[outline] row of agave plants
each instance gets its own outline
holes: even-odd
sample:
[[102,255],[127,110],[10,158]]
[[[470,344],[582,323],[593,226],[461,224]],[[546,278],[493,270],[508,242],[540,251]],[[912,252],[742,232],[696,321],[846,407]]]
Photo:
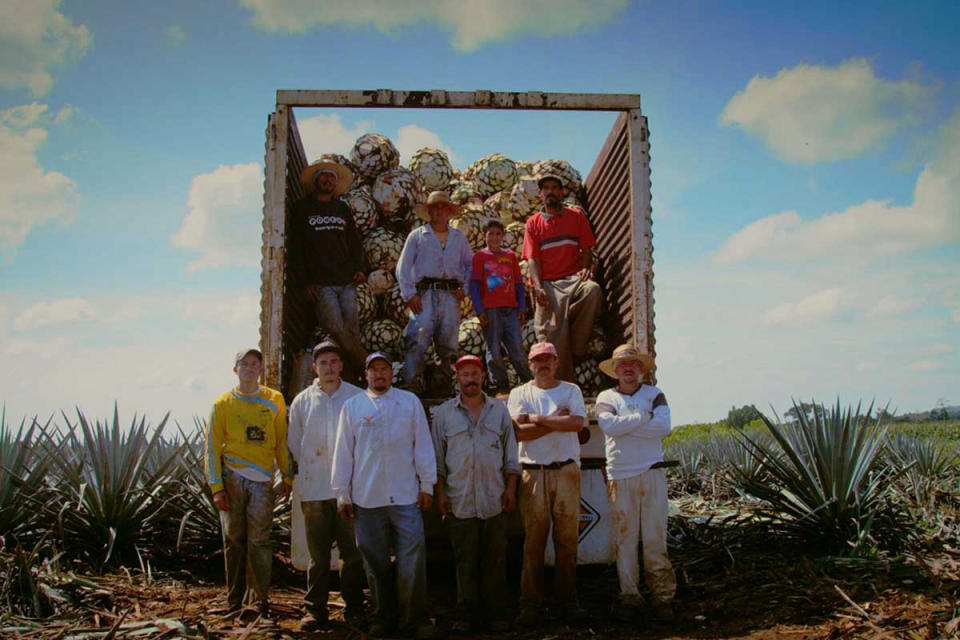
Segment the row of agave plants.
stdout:
[[[168,423],[167,417],[153,427],[141,416],[124,425],[115,411],[112,420],[91,421],[78,411],[75,420],[63,413],[60,422],[23,421],[17,428],[0,419],[0,538],[4,549],[21,548],[81,565],[88,570],[98,571],[121,565],[145,568],[165,560],[207,559],[220,549],[220,521],[203,474],[202,449],[204,423],[198,419],[188,431]],[[278,505],[276,536],[281,544],[289,540],[289,506]]]
[[[667,447],[667,456],[681,463],[670,475],[673,495],[697,493],[709,500],[748,508],[785,536],[826,553],[865,555],[881,550],[897,552],[921,533],[939,527],[945,536],[960,536],[960,461],[956,450],[935,440],[888,434],[884,425],[870,418],[871,410],[844,409],[837,403],[789,425],[764,417],[762,428],[714,438],[682,441]],[[74,420],[64,413],[60,422],[25,421],[15,428],[0,417],[0,535],[5,549],[30,549],[35,554],[99,571],[120,565],[148,567],[151,563],[208,559],[220,548],[219,519],[202,473],[202,419],[186,430],[164,419],[152,428],[142,416],[123,425],[115,411],[111,420],[90,422],[80,411]],[[289,505],[277,503],[275,541],[282,550],[289,542]]]
[[784,423],[761,414],[762,426],[740,432],[729,430],[717,435],[667,444],[666,456],[680,462],[669,482],[673,496],[695,493],[715,504],[749,509],[756,517],[765,519],[775,532],[820,553],[867,556],[882,552],[898,552],[909,546],[917,546],[923,541],[960,539],[960,451],[954,442],[890,432],[882,420],[871,418],[872,408],[842,408],[839,401],[832,407],[821,405],[810,416],[798,411],[799,421]]

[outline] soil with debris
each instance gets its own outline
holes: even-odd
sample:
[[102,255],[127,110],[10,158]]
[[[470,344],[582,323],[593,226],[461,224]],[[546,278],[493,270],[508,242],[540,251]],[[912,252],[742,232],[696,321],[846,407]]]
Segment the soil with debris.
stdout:
[[[932,555],[915,555],[887,561],[846,558],[813,558],[762,530],[733,516],[723,523],[699,522],[681,517],[671,522],[671,537],[680,544],[670,550],[679,581],[675,620],[669,623],[648,621],[618,622],[611,606],[616,602],[617,582],[615,566],[587,566],[578,568],[579,599],[590,616],[585,625],[571,628],[548,613],[537,628],[511,630],[507,635],[516,638],[742,638],[759,639],[852,638],[960,638],[960,552],[949,547]],[[365,638],[364,628],[344,624],[338,593],[334,595],[331,629],[307,635],[299,632],[305,577],[278,554],[271,597],[271,619],[260,619],[252,610],[238,617],[227,617],[220,558],[211,559],[205,571],[174,569],[148,575],[127,572],[98,577],[40,571],[36,598],[47,599],[58,613],[41,620],[13,614],[13,607],[0,614],[0,637],[33,639],[196,638]],[[455,604],[455,580],[450,548],[432,545],[428,570],[429,606],[440,627],[447,623]],[[511,549],[509,583],[515,590],[519,582],[519,553]],[[492,638],[491,634],[458,635],[453,637]],[[5,587],[11,588],[9,571]]]

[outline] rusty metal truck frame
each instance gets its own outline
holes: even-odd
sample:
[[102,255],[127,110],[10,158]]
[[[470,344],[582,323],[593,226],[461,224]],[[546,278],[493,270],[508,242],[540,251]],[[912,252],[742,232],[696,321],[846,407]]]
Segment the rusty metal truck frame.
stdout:
[[586,180],[585,193],[590,219],[597,237],[599,261],[597,279],[604,288],[607,313],[601,319],[611,345],[628,340],[654,353],[653,272],[649,154],[649,131],[637,94],[608,94],[431,90],[427,91],[377,90],[277,90],[275,112],[269,116],[266,134],[262,264],[260,345],[264,358],[264,383],[283,391],[289,402],[292,398],[289,387],[293,348],[305,348],[304,321],[301,306],[286,296],[299,296],[298,275],[286,272],[286,240],[293,205],[302,195],[298,175],[307,162],[292,109],[302,107],[335,108],[454,109],[589,111],[620,112]]

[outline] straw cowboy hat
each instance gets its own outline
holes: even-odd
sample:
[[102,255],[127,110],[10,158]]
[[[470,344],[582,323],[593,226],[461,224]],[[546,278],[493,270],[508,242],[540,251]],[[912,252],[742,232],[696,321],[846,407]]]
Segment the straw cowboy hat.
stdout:
[[607,375],[613,378],[618,378],[615,369],[617,363],[624,360],[638,360],[643,368],[645,373],[651,372],[654,367],[654,359],[652,355],[641,352],[638,348],[631,344],[625,344],[617,347],[614,351],[611,358],[603,361],[599,365],[600,370]]
[[458,215],[460,211],[461,207],[452,201],[448,193],[444,191],[434,191],[429,194],[426,204],[417,204],[413,206],[414,213],[421,219],[425,221],[430,221],[429,209],[431,206],[444,205],[453,208],[453,215]]
[[315,180],[318,173],[327,172],[334,173],[337,179],[333,194],[335,197],[341,195],[349,190],[353,182],[354,178],[353,172],[348,167],[331,161],[325,156],[321,156],[302,170],[300,177],[301,184],[307,192],[311,193],[316,191]]

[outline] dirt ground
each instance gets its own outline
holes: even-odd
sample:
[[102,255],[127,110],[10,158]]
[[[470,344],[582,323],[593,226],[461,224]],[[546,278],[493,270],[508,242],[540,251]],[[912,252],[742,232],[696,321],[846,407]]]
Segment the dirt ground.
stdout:
[[[861,638],[960,638],[960,553],[950,552],[918,561],[881,562],[850,559],[811,559],[777,541],[738,537],[735,543],[691,539],[672,554],[679,581],[676,621],[668,624],[618,623],[610,613],[618,589],[614,566],[589,566],[578,569],[579,599],[591,616],[585,626],[573,628],[548,615],[537,628],[511,631],[506,636],[525,639],[610,638],[748,638],[752,639]],[[74,601],[65,614],[42,621],[0,614],[0,636],[30,638],[291,638],[354,639],[366,637],[362,629],[339,625],[330,630],[312,634],[299,633],[305,575],[292,570],[278,554],[271,600],[271,620],[224,618],[225,598],[216,558],[209,567],[171,570],[148,578],[140,573],[70,579],[56,587]],[[443,624],[456,602],[454,569],[447,549],[432,550],[428,571],[430,614]],[[514,590],[519,582],[519,558],[511,556],[509,582]],[[334,606],[333,620],[342,620],[341,610]],[[458,637],[490,638],[497,636],[478,634]]]

